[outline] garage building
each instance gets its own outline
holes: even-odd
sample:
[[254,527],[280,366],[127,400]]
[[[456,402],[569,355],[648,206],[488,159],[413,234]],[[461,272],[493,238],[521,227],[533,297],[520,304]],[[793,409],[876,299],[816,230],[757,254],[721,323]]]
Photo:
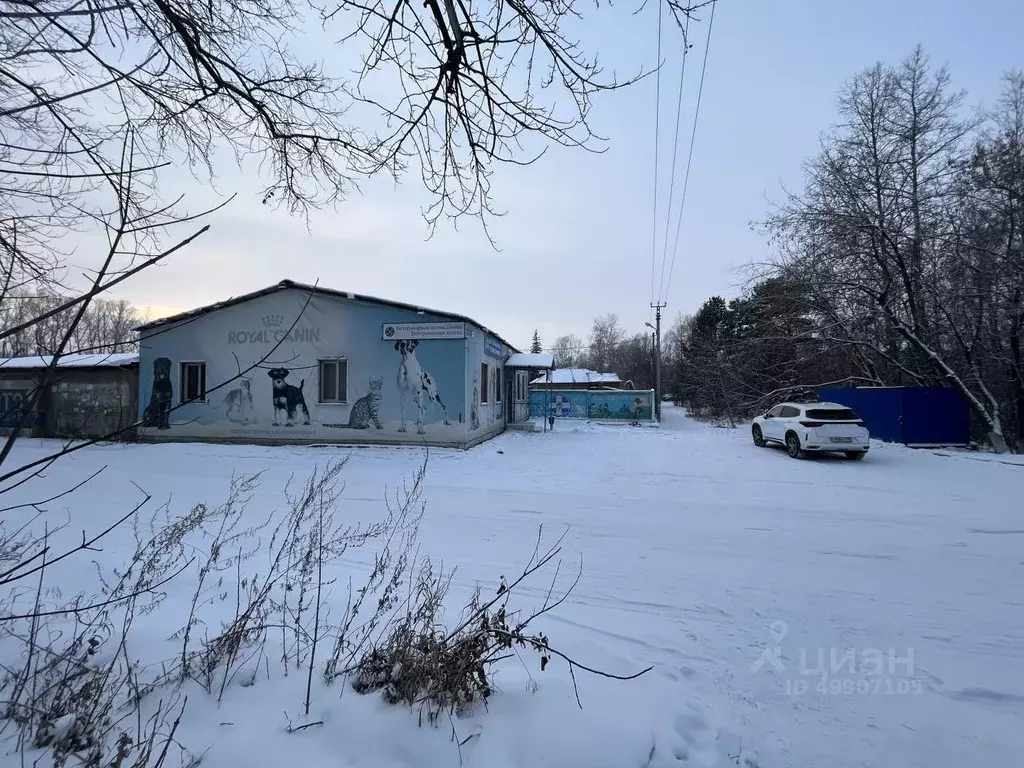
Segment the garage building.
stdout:
[[109,438],[129,441],[135,437],[134,425],[137,411],[138,373],[138,355],[134,353],[97,353],[61,355],[51,372],[52,356],[15,357],[0,359],[0,434],[8,434],[20,424],[19,436],[27,437]]

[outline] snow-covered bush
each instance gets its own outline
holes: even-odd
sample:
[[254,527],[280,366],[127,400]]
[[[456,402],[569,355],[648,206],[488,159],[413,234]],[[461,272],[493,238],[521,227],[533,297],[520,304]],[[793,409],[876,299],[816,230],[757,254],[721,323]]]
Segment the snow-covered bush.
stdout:
[[[537,653],[541,671],[556,657],[566,662],[575,683],[576,668],[603,675],[550,647],[546,636],[531,629],[531,622],[566,599],[580,577],[555,597],[561,538],[545,549],[541,529],[529,560],[515,579],[504,579],[490,598],[475,590],[451,627],[444,624],[453,576],[418,554],[425,463],[384,504],[384,513],[369,522],[348,521],[342,493],[343,460],[313,469],[301,485],[290,481],[283,490],[284,508],[259,517],[250,511],[263,492],[260,474],[233,477],[227,499],[219,505],[201,503],[176,516],[167,501],[144,525],[138,514],[149,498],[104,530],[55,556],[51,531],[34,540],[20,530],[0,546],[6,569],[0,576],[0,737],[26,754],[46,749],[56,767],[72,758],[87,766],[164,766],[172,756],[185,766],[195,759],[175,737],[191,692],[221,700],[231,686],[256,686],[261,678],[299,673],[304,681],[306,722],[289,731],[308,727],[315,677],[364,693],[381,692],[388,702],[413,708],[425,723],[436,724],[441,714],[456,715],[486,701],[495,691],[494,672],[500,662],[525,650]],[[96,565],[96,595],[83,590],[68,597],[47,583],[68,584],[50,570],[72,558],[89,557],[121,525],[132,527],[134,548],[122,566]],[[181,627],[168,638],[173,650],[167,658],[139,660],[136,639],[169,626]],[[513,593],[547,571],[551,577],[543,603],[533,612],[512,608]],[[369,548],[374,555],[367,568],[348,555],[355,548]]]
[[[530,628],[535,619],[557,607],[571,594],[583,573],[580,567],[571,585],[554,598],[561,564],[557,560],[565,533],[546,549],[542,549],[543,531],[540,527],[533,553],[519,575],[511,582],[503,576],[494,595],[486,599],[478,587],[463,608],[456,626],[447,630],[442,617],[454,574],[435,570],[427,559],[414,576],[410,599],[375,642],[369,645],[349,670],[353,672],[352,685],[359,693],[380,692],[389,703],[405,705],[417,711],[421,721],[436,725],[441,715],[463,714],[475,705],[484,704],[496,690],[494,681],[497,664],[524,651],[535,652],[542,673],[556,656],[566,663],[575,687],[575,669],[621,680],[633,679],[649,670],[626,676],[613,675],[584,665],[551,646],[547,636]],[[551,566],[552,575],[543,603],[530,612],[510,606],[513,594]]]

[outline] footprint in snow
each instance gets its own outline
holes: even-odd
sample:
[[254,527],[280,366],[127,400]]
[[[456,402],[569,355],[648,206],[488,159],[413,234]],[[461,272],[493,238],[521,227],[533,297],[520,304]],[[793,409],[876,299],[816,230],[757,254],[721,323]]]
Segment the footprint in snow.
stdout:
[[709,722],[701,707],[694,704],[687,704],[684,708],[674,714],[668,724],[659,732],[655,734],[654,741],[645,768],[712,768],[728,764],[722,761],[724,756],[718,748],[719,733]]

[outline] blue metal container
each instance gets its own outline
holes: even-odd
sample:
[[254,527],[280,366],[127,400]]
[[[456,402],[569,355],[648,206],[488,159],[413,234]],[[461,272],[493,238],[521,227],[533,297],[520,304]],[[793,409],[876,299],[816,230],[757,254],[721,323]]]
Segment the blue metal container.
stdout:
[[969,407],[966,400],[958,390],[942,387],[853,387],[849,388],[825,388],[819,391],[819,400],[838,403],[853,408],[865,422],[873,438],[915,446],[968,445],[971,438],[971,425]]

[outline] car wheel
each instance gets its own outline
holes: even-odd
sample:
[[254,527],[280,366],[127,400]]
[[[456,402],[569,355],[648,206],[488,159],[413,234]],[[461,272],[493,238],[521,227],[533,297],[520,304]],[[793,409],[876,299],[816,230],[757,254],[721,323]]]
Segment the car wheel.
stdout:
[[865,451],[846,451],[845,454],[846,458],[852,460],[859,460],[863,459],[867,452]]
[[802,457],[803,451],[801,450],[798,436],[793,432],[788,432],[785,440],[787,451],[790,457],[796,459]]
[[752,426],[752,438],[755,446],[760,447],[764,447],[766,444],[760,426],[756,424]]

